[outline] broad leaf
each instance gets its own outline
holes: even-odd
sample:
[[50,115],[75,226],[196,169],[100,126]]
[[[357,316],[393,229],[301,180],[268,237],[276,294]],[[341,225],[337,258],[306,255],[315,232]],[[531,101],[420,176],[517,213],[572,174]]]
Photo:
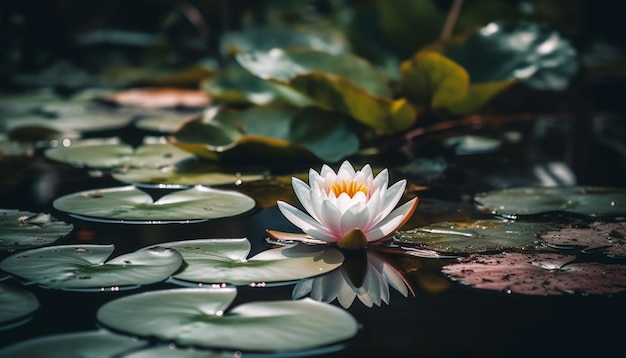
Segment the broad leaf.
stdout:
[[255,207],[255,200],[239,192],[218,190],[200,186],[196,186],[190,189],[180,190],[165,194],[155,201],[145,192],[133,186],[125,186],[91,190],[70,194],[57,199],[53,203],[54,208],[84,220],[125,223],[143,223],[194,222],[227,217],[239,215],[249,211]]
[[410,244],[425,249],[432,250],[442,253],[473,253],[491,251],[500,251],[508,249],[519,250],[531,250],[537,248],[537,235],[554,227],[549,224],[525,222],[513,222],[505,220],[476,220],[465,222],[442,222],[404,231],[399,231],[395,237],[397,242],[405,245]]
[[401,78],[400,85],[402,94],[412,103],[419,108],[439,108],[459,101],[465,98],[468,92],[469,80],[469,76],[464,68],[442,55],[435,52],[419,52],[412,58],[401,63]]
[[23,211],[0,209],[0,250],[9,250],[29,248],[46,245],[54,242],[70,233],[73,229],[73,225],[58,220],[49,214],[41,213],[37,214]]
[[256,107],[243,111],[220,110],[215,117],[206,119],[202,118],[186,123],[175,135],[171,142],[175,145],[199,156],[211,159],[221,159],[227,162],[236,161],[255,162],[262,161],[269,162],[284,161],[299,162],[318,158],[330,162],[336,162],[347,156],[355,154],[359,147],[359,139],[351,130],[341,116],[312,107],[300,109],[295,107]]
[[512,218],[519,216],[552,213],[570,213],[595,217],[610,216],[618,216],[626,214],[626,189],[602,187],[568,186],[564,187],[524,187],[496,190],[476,195],[474,199],[479,206],[490,211],[494,214]]
[[100,291],[107,289],[116,290],[125,286],[144,285],[163,281],[180,268],[183,262],[182,256],[173,250],[157,246],[147,250],[141,250],[107,260],[114,250],[114,245],[88,245],[61,245],[34,249],[15,254],[4,259],[0,264],[0,269],[19,277],[36,283],[43,286],[61,289],[91,289]]
[[540,236],[541,240],[552,246],[572,248],[576,247],[585,249],[586,251],[600,249],[599,251],[604,254],[611,257],[626,257],[626,222],[596,222],[584,227],[569,227],[556,231],[546,232]]
[[567,256],[555,254],[537,254],[533,255],[518,253],[506,253],[504,254],[475,256],[459,260],[459,262],[447,265],[442,268],[443,273],[454,280],[470,285],[477,288],[530,295],[555,295],[579,293],[584,294],[609,294],[621,292],[626,289],[626,265],[594,263],[595,262],[574,263],[575,256]]
[[238,285],[255,283],[290,281],[323,274],[335,269],[343,263],[343,255],[335,249],[329,247],[298,245],[291,247],[283,247],[264,251],[250,258],[248,256],[251,246],[246,238],[240,239],[202,239],[163,243],[158,245],[174,249],[182,255],[186,264],[184,270],[175,274],[174,278],[192,282],[213,283],[228,283]]
[[127,352],[132,352],[135,350],[148,345],[148,341],[137,340],[136,338],[127,336],[114,334],[104,330],[97,331],[89,331],[58,334],[39,337],[19,342],[2,349],[0,356],[5,357],[37,357],[58,358],[101,357],[117,357]]
[[104,304],[97,312],[97,319],[106,326],[135,335],[154,338],[179,345],[212,348],[221,348],[254,351],[285,351],[311,348],[343,341],[355,335],[357,331],[357,323],[353,317],[342,309],[312,300],[253,302],[229,308],[236,296],[236,288],[195,288],[193,289],[177,289],[147,292],[124,297]]
[[12,322],[24,317],[32,313],[40,307],[38,299],[31,292],[21,288],[5,284],[0,284],[0,326],[4,324]]
[[443,108],[449,112],[456,115],[463,115],[472,113],[478,110],[485,105],[501,92],[508,88],[510,86],[516,82],[514,81],[497,81],[499,82],[476,83],[470,83],[467,94],[464,98],[444,105]]

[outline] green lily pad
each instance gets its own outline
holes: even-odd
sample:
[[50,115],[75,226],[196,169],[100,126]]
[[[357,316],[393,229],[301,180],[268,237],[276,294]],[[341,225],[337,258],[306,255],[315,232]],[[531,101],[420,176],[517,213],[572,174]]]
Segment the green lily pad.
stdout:
[[177,222],[182,223],[197,222],[240,215],[251,210],[255,207],[255,200],[239,192],[219,190],[201,186],[175,191],[164,195],[155,201],[145,192],[133,186],[117,187],[91,190],[70,194],[57,199],[52,203],[55,209],[69,213],[71,216],[85,220],[121,223],[149,223],[153,224]]
[[537,235],[554,227],[546,223],[514,222],[503,220],[476,220],[467,222],[442,222],[405,231],[399,231],[395,237],[400,244],[409,244],[442,253],[471,253],[508,250],[531,250],[537,248]]
[[309,50],[290,50],[274,49],[267,52],[254,52],[237,55],[237,59],[242,66],[258,77],[289,86],[312,99],[314,103],[323,108],[340,112],[349,116],[372,128],[390,131],[397,131],[408,128],[417,118],[416,112],[404,99],[396,100],[391,99],[391,90],[387,81],[373,66],[363,59],[349,55],[339,55]]
[[508,81],[502,81],[482,83],[470,83],[466,96],[460,100],[448,103],[442,107],[451,114],[459,115],[463,115],[472,113],[478,110],[485,105],[500,93],[515,83],[517,81],[510,80]]
[[105,289],[118,290],[120,287],[142,285],[163,281],[180,268],[183,262],[182,256],[174,250],[161,247],[154,247],[148,250],[140,250],[133,253],[125,254],[106,261],[114,250],[114,245],[88,245],[62,245],[33,249],[9,256],[0,263],[0,269],[14,275],[33,282],[43,286],[60,289],[91,289],[100,291]]
[[419,52],[412,58],[401,63],[401,80],[400,84],[402,94],[412,103],[419,108],[438,108],[448,104],[462,100],[467,95],[469,83],[469,76],[465,69],[446,57],[435,52]]
[[179,161],[170,165],[159,167],[161,168],[121,168],[112,173],[113,178],[119,181],[142,186],[158,185],[166,185],[169,187],[180,187],[200,185],[211,186],[229,184],[240,185],[248,182],[260,180],[264,178],[264,171],[251,169],[247,169],[239,171],[234,169],[231,170],[220,166],[214,162],[195,157]]
[[59,147],[47,149],[44,154],[48,159],[73,165],[78,167],[99,168],[110,168],[126,166],[137,167],[147,167],[158,168],[169,165],[181,160],[193,157],[193,155],[170,144],[166,143],[147,143],[140,146],[136,149],[127,144],[121,143],[89,144],[82,145],[79,141],[78,144],[66,147]]
[[9,250],[29,248],[43,246],[52,243],[68,234],[72,231],[74,226],[58,220],[49,214],[41,213],[36,214],[29,212],[14,210],[0,209],[0,250]]
[[6,129],[10,131],[25,127],[28,128],[48,128],[62,133],[85,132],[90,132],[119,129],[129,124],[132,120],[132,116],[121,113],[121,114],[110,112],[104,112],[93,110],[85,111],[85,113],[69,114],[65,114],[54,117],[48,117],[31,115],[11,117],[3,121]]
[[3,348],[0,352],[0,357],[6,358],[15,357],[32,357],[65,358],[104,357],[116,357],[120,356],[126,352],[131,352],[144,346],[149,345],[147,341],[138,340],[132,337],[114,334],[103,330],[97,331],[90,331],[67,333],[45,336],[27,340]]
[[186,116],[162,115],[153,115],[141,118],[134,122],[135,126],[143,130],[161,133],[165,134],[169,134],[173,133],[177,130],[186,122],[191,119]]
[[306,349],[343,341],[355,335],[357,331],[357,322],[351,315],[342,309],[312,300],[253,302],[229,308],[237,294],[236,288],[195,288],[193,289],[177,289],[147,292],[128,296],[105,303],[97,312],[97,320],[106,326],[135,335],[143,337],[154,337],[160,340],[183,346],[191,346],[207,348],[219,348],[256,351],[284,351]]
[[183,257],[186,264],[185,268],[172,277],[190,282],[213,283],[228,283],[238,285],[254,283],[276,282],[297,280],[322,274],[332,271],[343,264],[344,257],[338,250],[329,247],[300,245],[270,249],[248,258],[251,246],[247,238],[239,239],[204,239],[188,240],[158,244],[161,246],[176,249]]
[[279,162],[283,160],[291,162],[311,161],[320,159],[331,162],[336,162],[347,156],[354,154],[359,148],[359,140],[340,115],[312,107],[303,108],[289,107],[255,107],[244,111],[221,110],[214,117],[202,118],[186,123],[175,135],[171,143],[198,156],[213,159],[219,159],[225,162],[242,161],[250,162],[259,161]]
[[231,358],[236,355],[232,352],[222,352],[207,350],[203,350],[192,348],[179,349],[173,346],[167,345],[169,346],[159,346],[140,350],[129,354],[125,354],[123,358]]
[[496,190],[476,195],[474,199],[479,206],[492,212],[493,214],[511,218],[515,218],[519,216],[552,213],[569,213],[594,217],[613,216],[622,216],[626,214],[626,189],[601,187],[567,186],[565,187],[524,187]]
[[30,292],[19,287],[4,284],[0,284],[0,325],[6,324],[27,316],[35,311],[40,307],[39,302],[35,295]]

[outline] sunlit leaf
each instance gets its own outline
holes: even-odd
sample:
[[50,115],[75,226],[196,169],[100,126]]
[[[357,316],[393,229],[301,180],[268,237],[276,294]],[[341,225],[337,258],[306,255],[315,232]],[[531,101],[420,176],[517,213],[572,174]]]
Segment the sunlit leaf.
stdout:
[[400,84],[402,94],[412,103],[419,108],[437,108],[457,102],[465,98],[468,92],[469,81],[469,77],[465,69],[446,57],[435,52],[419,52],[412,58],[401,63],[401,80]]
[[52,203],[55,209],[68,213],[72,216],[85,220],[122,223],[144,223],[195,222],[234,216],[248,212],[256,206],[253,199],[243,194],[237,192],[220,190],[199,186],[167,193],[154,202],[149,194],[133,186],[124,186],[84,191],[67,195],[57,199]]
[[540,236],[541,240],[556,247],[583,248],[588,251],[601,248],[600,252],[608,256],[615,257],[626,257],[626,222],[595,222],[586,227],[567,227],[557,231],[546,232]]
[[135,351],[129,354],[125,354],[123,358],[232,358],[235,354],[231,352],[225,352],[213,351],[205,349],[187,348],[177,348],[172,345],[159,345],[161,346],[152,347],[145,349]]
[[464,98],[447,104],[443,106],[450,113],[458,115],[469,114],[478,110],[483,106],[487,104],[490,100],[516,82],[514,81],[497,81],[499,82],[475,83],[470,83],[467,94]]
[[443,253],[473,253],[491,251],[499,251],[507,249],[522,250],[534,249],[537,245],[537,234],[550,230],[553,226],[543,223],[519,222],[513,222],[505,220],[476,220],[465,222],[442,222],[404,231],[399,231],[395,237],[400,244],[409,244]]
[[463,135],[465,136],[452,137],[443,141],[444,145],[448,147],[452,147],[456,155],[465,155],[489,153],[495,152],[500,148],[502,144],[501,140],[497,139],[473,135]]
[[616,293],[626,290],[626,265],[606,264],[591,262],[578,263],[574,262],[576,256],[567,256],[555,254],[537,254],[533,255],[518,253],[506,253],[504,254],[475,256],[459,260],[459,262],[447,265],[442,268],[443,273],[454,280],[477,288],[530,295],[555,295],[579,293],[584,294],[609,294]]
[[171,69],[154,67],[150,68],[144,64],[140,66],[134,67],[125,65],[117,66],[115,65],[109,66],[100,73],[100,78],[102,82],[120,87],[136,86],[175,87],[194,87],[204,79],[210,77],[215,74],[217,65],[206,60],[205,63],[198,64],[183,68]]
[[58,220],[49,214],[41,213],[36,214],[29,212],[14,210],[0,209],[0,250],[20,249],[36,247],[46,245],[52,243],[68,234],[72,231],[74,226]]
[[237,285],[255,283],[290,281],[323,274],[333,270],[340,266],[343,261],[343,255],[335,249],[329,247],[300,245],[267,250],[249,258],[250,243],[246,238],[240,239],[201,239],[162,243],[160,246],[176,249],[183,257],[186,264],[184,270],[175,274],[174,278],[192,282],[213,283],[228,283]]
[[71,146],[50,148],[45,151],[45,155],[48,159],[73,165],[78,167],[99,168],[110,168],[126,166],[141,168],[159,168],[173,164],[181,160],[192,158],[193,155],[168,143],[146,143],[136,148],[130,145],[122,143],[115,143],[93,144],[90,142],[84,145],[79,141],[73,141]]
[[35,295],[25,289],[5,284],[0,284],[0,325],[2,325],[22,318],[32,313],[38,309],[40,305],[38,300]]
[[113,289],[128,286],[144,285],[163,281],[180,268],[184,258],[177,252],[168,248],[157,247],[126,254],[107,260],[114,250],[114,245],[103,245],[88,244],[84,245],[59,245],[33,249],[12,255],[0,262],[0,269],[26,280],[31,281],[43,286],[61,289],[92,289],[96,290]]
[[544,24],[525,22],[518,23],[502,21],[495,21],[479,29],[466,39],[459,41],[452,41],[444,47],[444,54],[464,67],[470,75],[472,83],[484,83],[517,80],[522,81],[535,89],[552,90],[561,90],[568,86],[571,79],[578,69],[577,55],[576,51],[570,42]]
[[154,338],[179,345],[212,348],[221,348],[256,351],[285,351],[311,348],[343,341],[355,335],[357,331],[357,323],[351,315],[342,309],[312,300],[253,302],[229,308],[237,293],[236,288],[196,288],[194,289],[177,289],[147,292],[128,296],[108,302],[97,311],[97,319],[106,326],[135,335]]
[[85,113],[71,113],[53,117],[33,115],[11,117],[4,120],[4,125],[10,132],[21,128],[43,128],[63,133],[69,133],[71,137],[75,137],[74,132],[89,132],[119,129],[127,125],[131,122],[132,116],[128,114],[111,112],[104,112],[96,110],[92,110]]
[[131,352],[137,349],[148,345],[148,341],[137,340],[136,338],[127,336],[114,334],[104,330],[97,331],[89,331],[58,334],[39,337],[19,342],[4,348],[0,352],[0,356],[4,358],[15,357],[37,357],[60,358],[99,357],[115,357],[126,352]]
[[564,187],[524,187],[496,190],[476,195],[474,199],[478,205],[494,214],[513,218],[517,216],[564,212],[595,217],[606,216],[618,216],[626,214],[626,190],[619,188],[572,186]]
[[122,168],[112,173],[113,178],[119,181],[132,184],[147,185],[157,185],[164,184],[170,186],[184,186],[205,185],[210,186],[226,184],[232,184],[239,185],[249,182],[264,179],[263,171],[252,168],[238,170],[234,169],[221,167],[214,162],[195,157],[185,160],[181,160],[171,164],[157,168]]
[[303,108],[289,107],[255,107],[244,111],[221,110],[213,117],[206,119],[201,118],[187,123],[176,133],[172,143],[199,156],[214,159],[218,158],[230,163],[237,160],[250,162],[261,161],[269,162],[284,161],[299,162],[317,158],[332,162],[336,162],[343,158],[356,152],[359,147],[358,137],[350,129],[345,121],[339,115],[312,107]]
[[138,128],[149,131],[167,134],[171,134],[177,130],[186,122],[191,118],[184,116],[179,116],[169,115],[167,116],[149,116],[141,118],[134,122],[134,125]]

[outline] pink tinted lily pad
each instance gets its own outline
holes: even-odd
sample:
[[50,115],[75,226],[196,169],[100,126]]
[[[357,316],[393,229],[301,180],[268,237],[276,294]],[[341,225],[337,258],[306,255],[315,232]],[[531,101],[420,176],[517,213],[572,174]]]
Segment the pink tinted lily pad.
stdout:
[[592,262],[574,263],[575,256],[550,253],[531,254],[513,253],[506,253],[494,255],[478,255],[462,259],[455,263],[444,266],[441,271],[451,279],[477,288],[529,295],[557,295],[578,293],[583,294],[613,294],[626,290],[626,265],[606,264]]
[[568,227],[561,230],[547,232],[539,237],[549,245],[560,247],[584,247],[586,250],[601,249],[601,252],[610,257],[626,257],[626,222],[595,222],[584,228],[576,227]]

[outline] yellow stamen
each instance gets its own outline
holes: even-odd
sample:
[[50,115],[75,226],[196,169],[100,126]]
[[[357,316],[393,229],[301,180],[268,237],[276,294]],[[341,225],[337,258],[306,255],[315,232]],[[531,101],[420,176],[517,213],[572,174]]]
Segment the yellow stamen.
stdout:
[[352,197],[358,192],[362,192],[367,195],[368,190],[367,186],[361,183],[357,183],[357,182],[353,180],[349,182],[343,180],[340,182],[336,182],[330,186],[329,192],[332,191],[338,197],[341,193],[345,193]]

